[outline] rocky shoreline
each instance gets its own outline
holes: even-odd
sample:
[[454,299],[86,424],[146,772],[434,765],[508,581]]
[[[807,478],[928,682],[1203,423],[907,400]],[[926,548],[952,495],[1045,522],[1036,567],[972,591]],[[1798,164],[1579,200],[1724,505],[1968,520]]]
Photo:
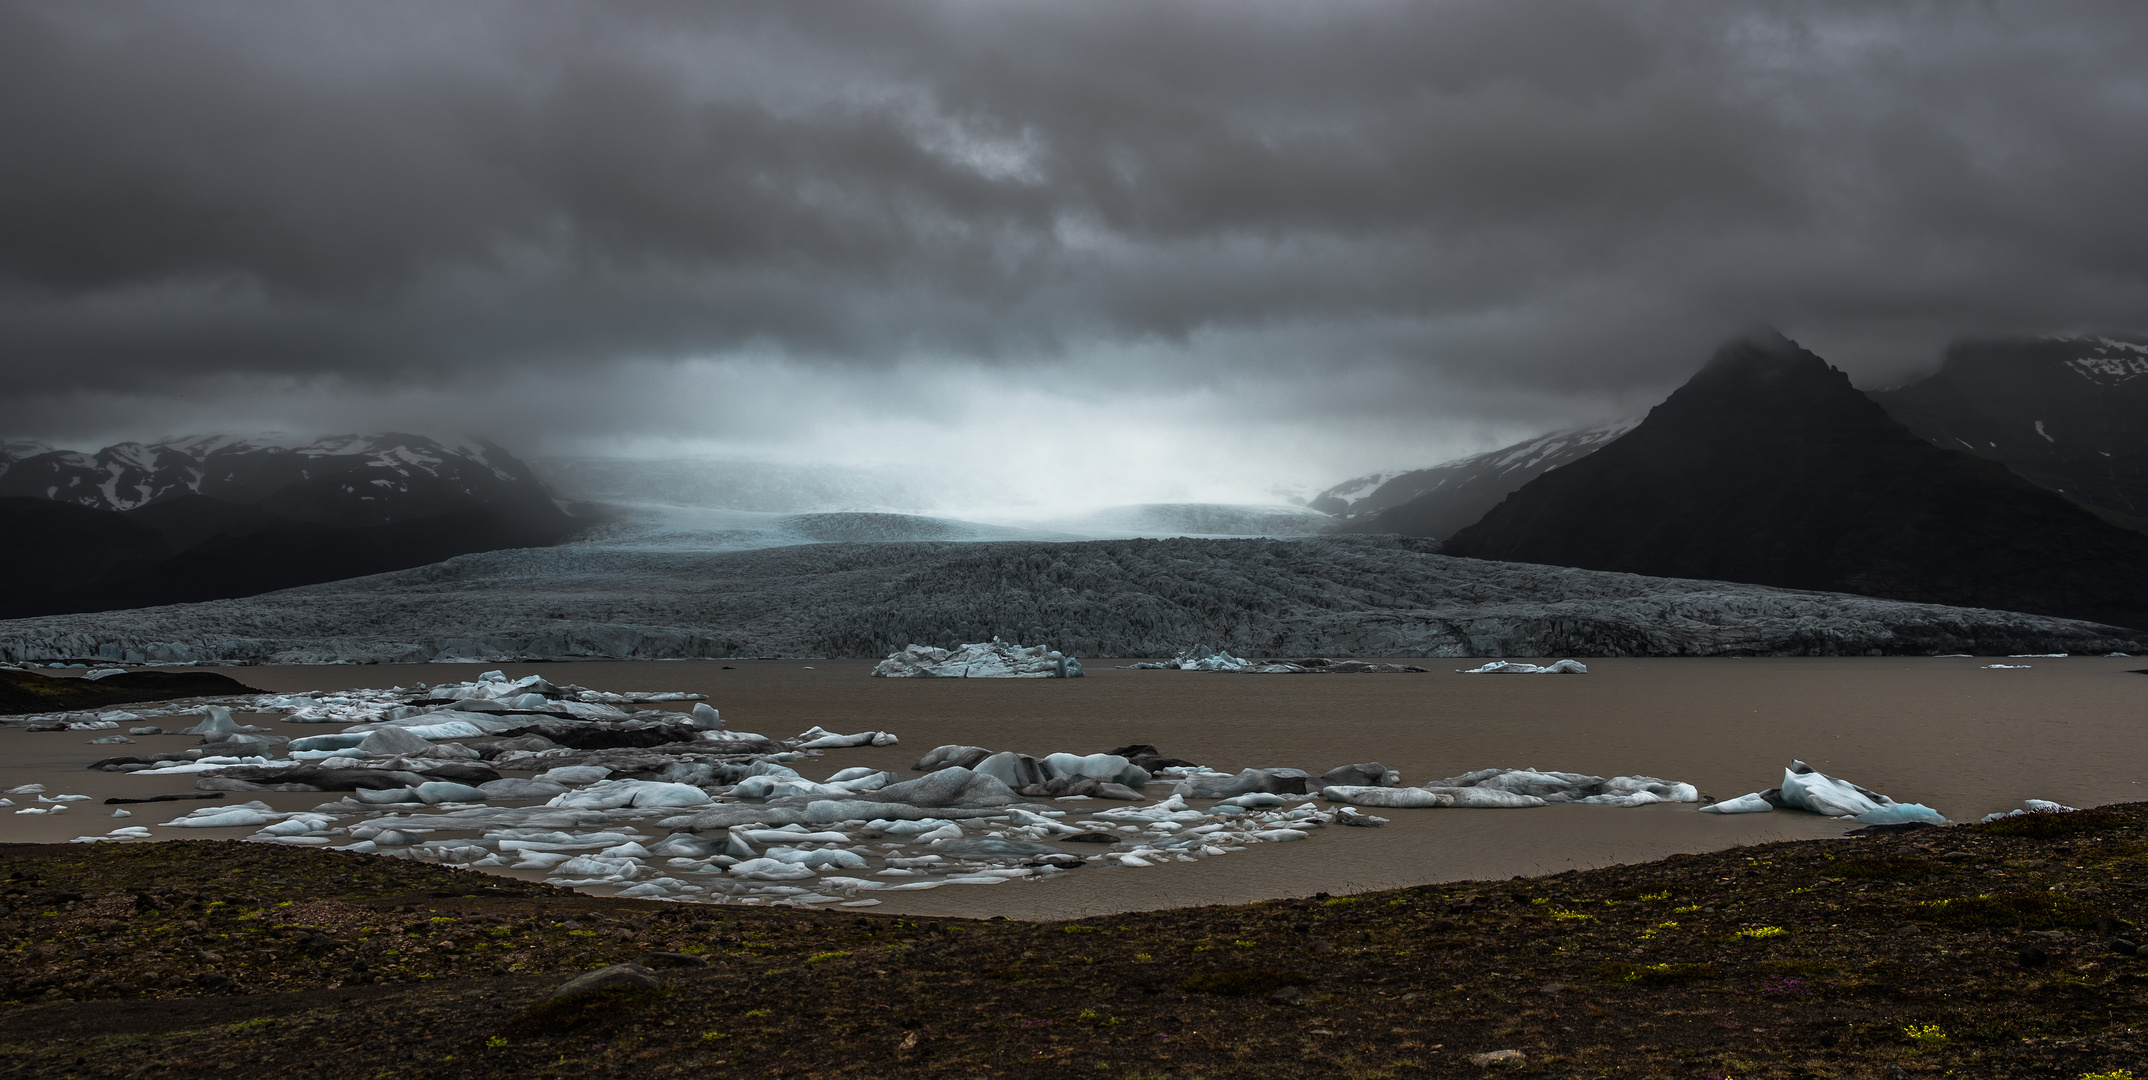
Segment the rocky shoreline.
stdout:
[[[2132,955],[2148,903],[2148,803],[1952,827],[1878,830],[1833,840],[1788,842],[1545,877],[1034,923],[689,905],[586,896],[526,881],[348,853],[231,842],[0,846],[0,1035],[11,1077],[209,1077],[233,1071],[330,1077],[647,1075],[1162,1076],[1693,1076],[2123,1076],[2148,1047],[2134,1020],[2148,1001],[2148,956]],[[567,980],[617,963],[639,966],[593,994],[553,997]]]

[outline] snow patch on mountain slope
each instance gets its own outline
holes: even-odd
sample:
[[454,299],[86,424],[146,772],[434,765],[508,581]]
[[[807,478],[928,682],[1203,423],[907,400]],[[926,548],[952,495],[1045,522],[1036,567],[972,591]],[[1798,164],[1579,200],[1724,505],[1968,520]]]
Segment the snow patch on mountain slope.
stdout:
[[[2089,381],[2106,386],[2115,386],[2148,373],[2148,346],[2109,338],[2096,338],[2088,348],[2088,355],[2066,361],[2067,366]],[[2081,341],[2085,339],[2054,339],[2058,340]]]
[[1498,487],[1503,495],[1540,473],[1583,457],[1633,429],[1644,417],[1632,416],[1585,427],[1554,432],[1499,449],[1418,469],[1373,474],[1348,480],[1320,494],[1309,505],[1341,517],[1356,517],[1378,512],[1445,489]]

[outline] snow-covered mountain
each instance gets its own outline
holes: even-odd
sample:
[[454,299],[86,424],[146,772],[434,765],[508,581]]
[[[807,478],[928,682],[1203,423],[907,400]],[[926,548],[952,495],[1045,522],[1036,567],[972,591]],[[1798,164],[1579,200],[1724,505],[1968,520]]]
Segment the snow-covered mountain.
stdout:
[[389,433],[300,440],[279,436],[195,436],[151,443],[125,442],[90,453],[52,449],[35,443],[8,443],[0,470],[0,497],[44,498],[99,510],[129,511],[193,494],[228,503],[258,506],[287,519],[343,525],[373,525],[442,513],[542,490],[528,468],[497,446],[477,441],[442,441],[415,435]]
[[1961,342],[1950,348],[1940,372],[1906,387],[1869,394],[1897,420],[1935,445],[1997,460],[2029,481],[2062,493],[2136,529],[2148,529],[2148,344],[2105,337],[2055,337],[2038,339]]
[[391,433],[306,440],[272,436],[202,436],[151,443],[120,443],[89,454],[28,443],[0,443],[0,557],[40,570],[0,593],[0,613],[19,614],[106,609],[249,595],[269,590],[411,567],[471,552],[552,544],[587,524],[570,516],[528,468],[496,445]]
[[1310,508],[1348,519],[1345,529],[1360,532],[1390,532],[1443,538],[1474,522],[1507,495],[1542,473],[1587,456],[1634,428],[1642,418],[1634,416],[1585,427],[1550,433],[1500,449],[1420,469],[1363,476],[1339,484],[1310,501]]

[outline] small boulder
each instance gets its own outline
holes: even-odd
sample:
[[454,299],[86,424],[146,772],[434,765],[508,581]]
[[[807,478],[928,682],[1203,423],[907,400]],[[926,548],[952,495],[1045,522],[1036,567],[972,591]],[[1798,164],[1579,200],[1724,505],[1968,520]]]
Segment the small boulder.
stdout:
[[1470,1055],[1469,1062],[1481,1068],[1505,1065],[1518,1066],[1526,1064],[1526,1057],[1520,1050],[1507,1049]]
[[647,968],[638,963],[624,963],[593,970],[571,979],[556,989],[551,996],[551,1000],[570,998],[615,988],[655,990],[662,986],[661,980]]

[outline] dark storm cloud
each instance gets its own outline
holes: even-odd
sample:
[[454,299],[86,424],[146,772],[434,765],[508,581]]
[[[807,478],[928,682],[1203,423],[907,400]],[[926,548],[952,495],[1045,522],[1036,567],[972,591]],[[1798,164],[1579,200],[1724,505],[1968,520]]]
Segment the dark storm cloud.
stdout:
[[577,372],[739,352],[881,368],[900,360],[1052,365],[1163,342],[1165,370],[1195,381],[1310,365],[1385,374],[1399,392],[1304,403],[1323,412],[1422,408],[1419,376],[1489,394],[1551,384],[1614,395],[1680,378],[1718,334],[1763,319],[1876,370],[1924,359],[1948,335],[2148,325],[2148,10],[2137,3],[1265,3],[1190,1],[860,3],[0,4],[0,360],[14,390],[0,421],[120,382],[142,392],[230,375],[449,385],[504,372]]

